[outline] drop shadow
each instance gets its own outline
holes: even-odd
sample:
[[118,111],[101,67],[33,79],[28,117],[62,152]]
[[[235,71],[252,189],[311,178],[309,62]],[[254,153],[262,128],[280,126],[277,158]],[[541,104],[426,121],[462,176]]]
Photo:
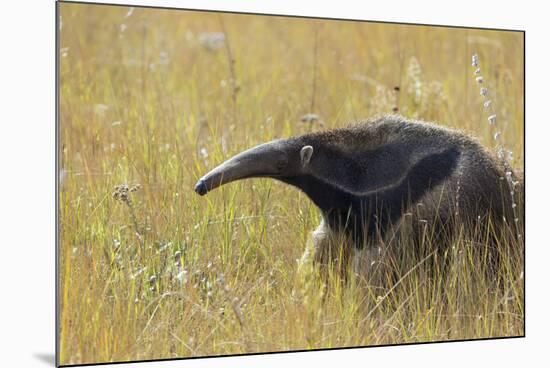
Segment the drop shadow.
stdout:
[[34,358],[43,362],[53,367],[57,366],[56,365],[55,354],[47,353],[34,353],[33,356]]

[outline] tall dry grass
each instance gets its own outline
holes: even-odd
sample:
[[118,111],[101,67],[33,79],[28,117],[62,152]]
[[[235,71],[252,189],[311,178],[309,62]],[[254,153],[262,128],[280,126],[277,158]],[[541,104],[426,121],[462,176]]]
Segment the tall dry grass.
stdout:
[[[469,132],[490,147],[496,147],[471,66],[471,55],[476,52],[483,64],[484,83],[490,89],[501,135],[500,142],[514,153],[512,167],[523,169],[523,37],[520,33],[251,16],[69,4],[60,4],[60,162],[64,178],[60,191],[60,360],[62,364],[197,356],[523,335],[523,241],[501,236],[503,260],[494,278],[483,272],[483,258],[465,238],[458,238],[447,252],[446,271],[430,253],[417,254],[404,244],[401,253],[392,259],[392,282],[381,288],[353,276],[345,282],[332,271],[325,280],[312,269],[298,273],[297,261],[319,219],[317,210],[302,193],[273,181],[260,179],[233,183],[202,199],[192,192],[196,179],[214,165],[245,148],[271,139],[340,126],[380,113],[396,111],[408,117],[429,120]],[[515,229],[495,229],[498,237]]]

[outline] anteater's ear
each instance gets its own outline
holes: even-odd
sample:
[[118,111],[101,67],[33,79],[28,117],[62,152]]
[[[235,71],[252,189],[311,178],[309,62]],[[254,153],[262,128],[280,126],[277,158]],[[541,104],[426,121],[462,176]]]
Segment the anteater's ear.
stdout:
[[309,163],[313,153],[313,147],[309,145],[305,145],[307,146],[302,147],[300,154],[302,167],[303,166],[305,166]]

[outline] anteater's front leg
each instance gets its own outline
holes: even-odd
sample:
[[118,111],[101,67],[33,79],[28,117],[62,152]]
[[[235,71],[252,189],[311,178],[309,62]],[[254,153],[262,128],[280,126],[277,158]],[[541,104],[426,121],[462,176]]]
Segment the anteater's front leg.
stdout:
[[311,241],[309,241],[301,260],[301,264],[312,262],[315,267],[319,267],[324,272],[329,266],[341,273],[342,276],[345,276],[353,254],[353,245],[349,236],[342,233],[334,233],[323,219],[320,224],[311,234]]
[[329,247],[329,230],[326,226],[323,219],[320,224],[311,234],[311,236],[306,245],[306,248],[299,262],[301,268],[307,264],[318,264],[323,262],[324,255]]

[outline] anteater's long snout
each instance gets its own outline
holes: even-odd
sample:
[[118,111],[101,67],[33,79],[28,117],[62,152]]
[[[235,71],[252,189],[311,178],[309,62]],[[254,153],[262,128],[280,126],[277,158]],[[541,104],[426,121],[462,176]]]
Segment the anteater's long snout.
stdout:
[[206,194],[210,191],[222,185],[238,180],[255,177],[273,176],[279,174],[287,163],[287,156],[282,147],[281,141],[272,141],[274,142],[265,143],[242,152],[224,162],[199,179],[194,188],[195,192],[202,196]]
[[202,179],[200,179],[196,184],[194,189],[196,193],[202,196],[208,193],[208,189],[204,180]]

